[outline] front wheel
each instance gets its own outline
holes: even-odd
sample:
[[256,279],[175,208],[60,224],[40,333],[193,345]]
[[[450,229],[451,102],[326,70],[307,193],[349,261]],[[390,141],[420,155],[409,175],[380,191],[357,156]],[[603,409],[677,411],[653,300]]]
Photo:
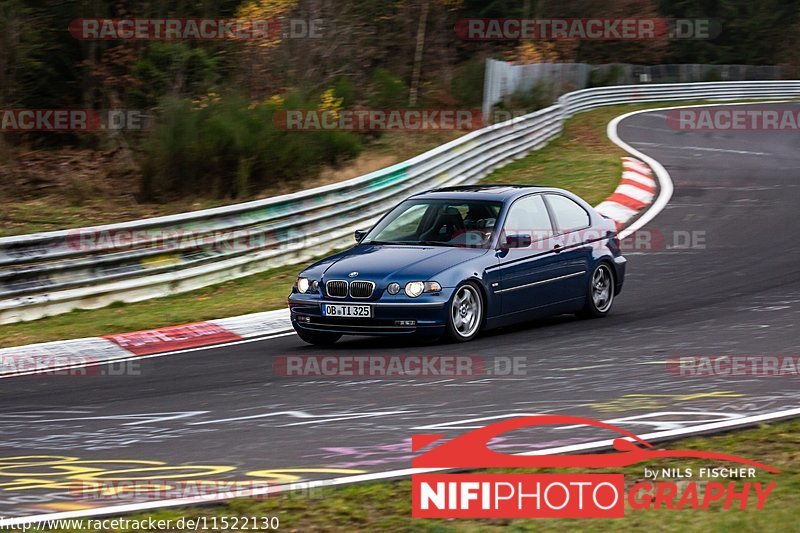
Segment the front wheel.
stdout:
[[449,306],[447,325],[447,337],[453,342],[467,342],[473,339],[479,332],[483,319],[483,301],[481,291],[471,283],[466,283],[457,289]]
[[309,332],[296,329],[298,336],[306,343],[317,346],[329,346],[335,344],[342,336],[341,334],[329,333]]
[[587,292],[584,308],[581,313],[582,316],[589,318],[597,318],[607,316],[611,310],[614,302],[615,288],[614,275],[610,266],[606,263],[600,263],[595,269],[592,274]]

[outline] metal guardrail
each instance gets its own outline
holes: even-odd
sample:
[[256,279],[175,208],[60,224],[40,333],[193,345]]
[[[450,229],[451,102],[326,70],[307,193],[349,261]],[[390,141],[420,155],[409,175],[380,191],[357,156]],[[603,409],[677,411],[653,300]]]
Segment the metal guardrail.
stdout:
[[273,198],[195,212],[96,227],[0,238],[0,323],[12,323],[75,310],[102,307],[118,301],[132,302],[183,292],[281,266],[299,263],[351,243],[353,230],[370,226],[375,220],[407,195],[440,186],[475,183],[500,167],[539,148],[561,133],[564,120],[580,112],[610,105],[659,101],[800,98],[800,81],[778,81],[619,86],[588,89],[566,94],[553,106],[519,118],[479,130],[402,163],[337,184]]
[[728,81],[784,80],[785,67],[775,65],[697,64],[670,64],[648,65],[622,63],[600,64],[578,63],[542,63],[520,64],[488,59],[486,65],[482,110],[485,117],[489,116],[495,104],[516,93],[529,91],[536,87],[545,94],[561,94],[566,90],[576,90],[588,87],[593,74],[597,74],[599,78],[612,79],[614,84],[660,84],[664,83],[681,84],[701,82],[712,79]]

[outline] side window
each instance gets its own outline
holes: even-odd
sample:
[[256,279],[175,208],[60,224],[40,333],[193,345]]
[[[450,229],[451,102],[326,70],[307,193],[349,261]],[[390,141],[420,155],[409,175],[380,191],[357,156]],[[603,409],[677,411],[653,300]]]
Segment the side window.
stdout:
[[552,236],[553,229],[545,203],[541,195],[535,195],[520,199],[513,204],[510,209],[503,230],[505,235],[520,234],[531,235],[533,242]]
[[564,196],[558,195],[548,195],[547,199],[554,213],[555,223],[559,230],[564,233],[586,228],[592,223],[589,214],[578,204],[572,200]]

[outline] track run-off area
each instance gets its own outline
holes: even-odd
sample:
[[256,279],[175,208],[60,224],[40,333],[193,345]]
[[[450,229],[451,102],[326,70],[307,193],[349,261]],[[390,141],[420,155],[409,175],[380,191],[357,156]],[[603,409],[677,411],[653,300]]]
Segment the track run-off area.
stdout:
[[[327,350],[309,347],[292,334],[141,360],[135,373],[88,372],[85,376],[11,378],[0,382],[0,517],[73,517],[144,510],[169,504],[141,494],[86,492],[93,485],[152,482],[154,495],[171,483],[241,483],[241,487],[275,487],[310,481],[341,483],[403,476],[410,473],[412,434],[442,433],[451,437],[493,421],[525,414],[563,414],[604,420],[653,440],[738,426],[777,416],[800,415],[798,377],[689,377],[670,372],[668,360],[682,356],[759,355],[797,356],[800,352],[800,243],[795,237],[800,189],[800,140],[795,131],[680,131],[668,125],[668,110],[646,110],[625,116],[614,128],[619,138],[663,174],[662,193],[653,210],[636,225],[651,245],[626,252],[629,261],[627,283],[610,318],[597,320],[557,317],[489,333],[468,344],[422,344],[394,339],[347,338]],[[278,357],[295,356],[471,356],[491,361],[501,357],[519,362],[517,371],[456,378],[401,378],[283,377],[273,364]],[[505,453],[581,450],[607,446],[612,435],[583,427],[555,427],[516,432],[492,444]],[[800,103],[743,104],[764,109],[800,109]]]

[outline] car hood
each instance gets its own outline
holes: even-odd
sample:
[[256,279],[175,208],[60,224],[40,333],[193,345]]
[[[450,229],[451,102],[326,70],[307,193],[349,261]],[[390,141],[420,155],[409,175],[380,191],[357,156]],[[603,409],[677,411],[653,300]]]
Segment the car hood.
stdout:
[[324,271],[324,279],[348,279],[352,273],[358,272],[357,279],[388,283],[392,281],[402,282],[407,281],[432,281],[435,275],[451,267],[488,253],[486,249],[412,246],[369,245],[361,245],[335,257]]

